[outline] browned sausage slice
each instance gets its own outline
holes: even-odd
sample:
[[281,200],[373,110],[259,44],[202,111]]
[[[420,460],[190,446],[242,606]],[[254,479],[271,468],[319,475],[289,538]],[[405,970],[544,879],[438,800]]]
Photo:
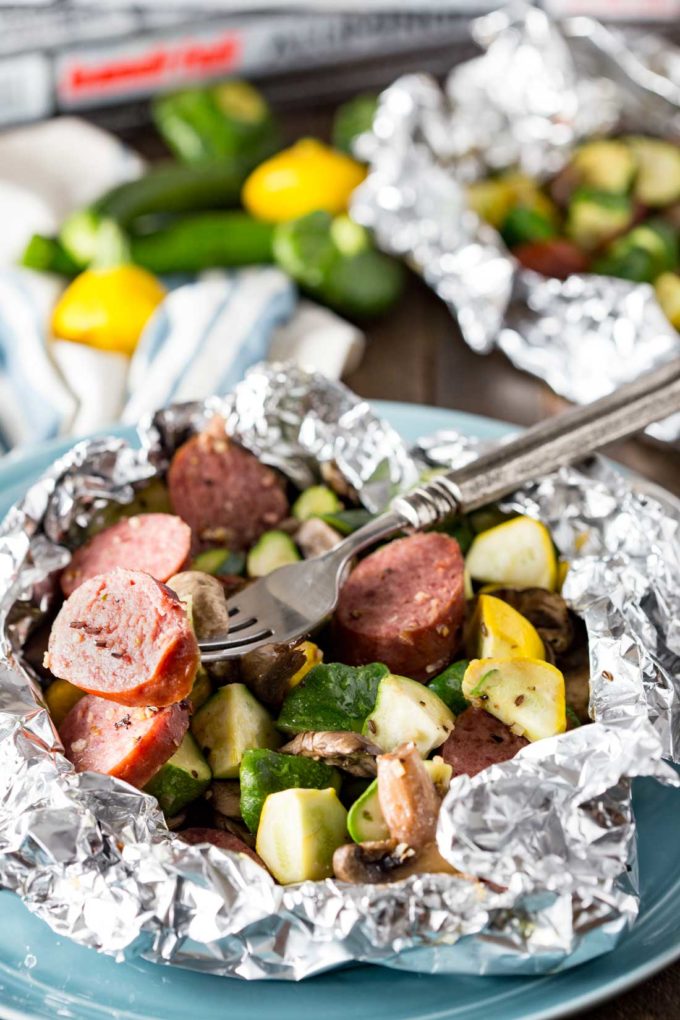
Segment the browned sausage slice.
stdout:
[[60,732],[66,756],[73,764],[77,772],[92,771],[114,776],[139,788],[144,787],[179,747],[189,725],[189,713],[186,705],[179,704],[160,709],[148,708],[128,708],[94,696],[85,696],[74,706],[63,721]]
[[194,845],[202,843],[209,843],[222,849],[247,855],[257,864],[266,870],[266,866],[258,854],[243,841],[233,834],[225,831],[206,827],[195,827],[183,830],[177,833],[178,837],[188,844]]
[[67,597],[84,581],[119,567],[144,571],[163,583],[184,568],[189,556],[191,545],[191,529],[181,518],[170,514],[150,513],[123,519],[99,533],[74,553],[70,563],[61,574],[61,587]]
[[288,513],[288,503],[281,481],[272,469],[260,463],[255,456],[227,438],[223,428],[214,427],[194,437],[180,447],[174,456],[168,474],[168,484],[172,507],[191,527],[193,535],[193,548],[195,552],[213,546],[225,546],[232,550],[246,550],[266,531],[275,527]]
[[361,561],[342,588],[334,620],[337,654],[341,661],[351,665],[383,662],[395,673],[422,681],[433,676],[452,660],[458,647],[465,608],[463,556],[456,540],[442,533],[414,534],[387,544]]
[[118,569],[85,582],[65,602],[52,627],[45,664],[55,676],[65,679],[86,691],[128,706],[166,706],[182,700],[190,693],[199,662],[198,646],[183,605],[169,588],[142,572]]
[[446,762],[452,767],[454,775],[466,774],[472,777],[486,768],[513,758],[517,752],[527,745],[528,741],[522,737],[517,736],[503,723],[484,710],[470,707],[457,717],[454,729],[439,752]]

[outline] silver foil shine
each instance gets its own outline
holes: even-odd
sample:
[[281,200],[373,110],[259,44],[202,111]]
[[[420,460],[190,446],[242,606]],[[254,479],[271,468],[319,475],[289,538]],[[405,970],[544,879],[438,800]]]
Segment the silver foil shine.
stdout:
[[[381,248],[406,260],[452,309],[466,343],[480,354],[499,346],[515,365],[545,380],[558,394],[583,404],[673,357],[680,356],[680,338],[659,307],[651,286],[591,274],[575,275],[563,282],[523,269],[511,255],[496,230],[481,221],[466,205],[465,185],[489,173],[513,167],[541,181],[563,168],[579,141],[619,129],[680,139],[680,57],[678,49],[655,36],[616,32],[584,16],[559,23],[523,0],[472,22],[472,35],[484,53],[453,68],[443,90],[431,75],[408,74],[383,91],[371,131],[356,139],[356,153],[369,164],[369,176],[353,195],[352,215],[372,230]],[[680,439],[680,408],[677,415],[650,427],[649,434],[664,442]]]
[[167,408],[141,427],[139,450],[118,439],[82,442],[55,464],[7,516],[0,532],[2,651],[0,663],[0,880],[59,934],[123,959],[133,956],[231,977],[300,979],[355,960],[431,973],[542,973],[568,967],[611,949],[636,916],[635,835],[629,780],[639,774],[675,781],[661,755],[678,754],[680,732],[677,696],[680,679],[678,520],[674,506],[633,488],[598,459],[518,492],[508,504],[545,520],[571,564],[565,595],[588,624],[595,723],[525,748],[515,759],[476,776],[455,779],[440,815],[439,848],[469,878],[426,874],[387,886],[346,886],[332,880],[281,888],[250,860],[209,847],[184,846],[169,834],[155,800],[107,776],[73,773],[40,698],[40,684],[22,655],[28,632],[50,607],[53,572],[65,564],[81,530],[107,502],[129,502],[137,486],[164,470],[175,447],[219,411],[245,445],[302,483],[318,475],[320,462],[334,459],[371,509],[387,501],[394,490],[411,485],[426,463],[461,464],[474,457],[480,444],[446,432],[407,449],[396,433],[344,387],[293,367],[268,365],[254,368],[231,398]]

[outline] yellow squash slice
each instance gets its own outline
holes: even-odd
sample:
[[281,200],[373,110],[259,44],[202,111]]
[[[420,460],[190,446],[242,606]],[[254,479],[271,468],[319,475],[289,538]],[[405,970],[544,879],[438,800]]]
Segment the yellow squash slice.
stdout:
[[551,590],[555,589],[557,577],[557,558],[549,531],[542,523],[526,516],[519,516],[478,534],[470,547],[466,560],[466,564],[473,581],[501,584],[516,588],[539,587]]
[[477,707],[484,709],[531,742],[565,732],[567,723],[566,716],[565,682],[562,673],[549,663],[533,658],[489,658],[472,660],[467,668],[462,685],[463,695]]

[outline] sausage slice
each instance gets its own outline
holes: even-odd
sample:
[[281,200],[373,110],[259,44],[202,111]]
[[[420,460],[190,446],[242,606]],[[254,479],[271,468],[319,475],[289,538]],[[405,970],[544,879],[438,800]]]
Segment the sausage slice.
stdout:
[[466,774],[471,777],[492,765],[501,763],[514,757],[528,742],[525,738],[515,735],[506,725],[484,710],[470,707],[456,718],[455,727],[438,753],[452,767],[454,775]]
[[191,529],[180,517],[163,513],[149,513],[123,519],[99,533],[74,553],[70,563],[62,572],[60,581],[63,593],[67,598],[84,581],[119,567],[144,571],[163,583],[183,568],[189,557],[191,545]]
[[92,771],[114,776],[142,789],[177,750],[189,726],[189,711],[185,704],[177,704],[162,709],[148,708],[128,708],[91,695],[82,698],[66,716],[59,730],[67,758],[73,763],[77,772]]
[[457,541],[449,536],[434,532],[414,535],[391,542],[362,560],[343,586],[334,619],[335,636],[338,658],[351,666],[383,661],[394,673],[422,681],[433,676],[452,660],[458,647],[465,608],[464,585],[464,561]]
[[273,470],[259,462],[255,456],[229,439],[221,426],[214,426],[189,440],[176,451],[169,469],[168,482],[171,506],[192,529],[194,553],[212,546],[225,546],[233,551],[247,549],[266,531],[275,527],[288,513],[288,503],[282,483]]
[[65,679],[85,691],[130,706],[166,706],[182,700],[190,693],[199,663],[199,649],[183,605],[169,588],[142,572],[118,569],[84,582],[65,602],[52,627],[45,664],[55,676]]
[[221,830],[205,827],[195,827],[180,831],[176,834],[183,841],[191,845],[209,843],[224,850],[245,854],[251,858],[254,862],[266,870],[266,866],[257,853],[242,840],[231,833]]

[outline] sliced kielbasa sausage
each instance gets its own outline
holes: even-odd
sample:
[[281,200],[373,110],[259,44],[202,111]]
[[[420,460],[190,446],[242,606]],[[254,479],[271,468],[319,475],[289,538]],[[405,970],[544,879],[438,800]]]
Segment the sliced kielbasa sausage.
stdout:
[[176,834],[181,840],[191,845],[209,843],[224,850],[245,854],[251,858],[254,862],[266,870],[265,864],[255,851],[249,847],[246,843],[234,834],[221,830],[205,827],[195,827],[180,831]]
[[199,663],[198,646],[184,607],[172,591],[146,573],[117,569],[84,582],[64,603],[52,627],[45,664],[55,676],[65,679],[89,693],[129,706],[166,706],[182,700],[190,693]]
[[465,608],[463,556],[456,540],[441,533],[414,534],[387,544],[361,561],[343,586],[334,619],[336,648],[339,660],[353,666],[382,661],[395,673],[423,681],[433,676],[452,660],[458,647]]
[[456,719],[455,727],[438,753],[452,767],[454,775],[466,774],[472,777],[491,765],[501,763],[514,757],[516,753],[529,743],[525,738],[515,735],[506,725],[484,710],[471,707],[462,712]]
[[180,517],[163,513],[149,513],[123,519],[103,530],[74,552],[70,563],[61,574],[61,585],[64,595],[68,597],[83,582],[118,567],[143,571],[162,582],[182,570],[189,557],[191,545],[191,529]]
[[162,708],[129,708],[91,695],[83,698],[73,707],[64,720],[59,730],[67,758],[73,763],[77,772],[92,771],[114,776],[142,789],[177,750],[189,726],[189,710],[184,703]]
[[225,546],[233,551],[247,549],[266,531],[275,527],[288,514],[288,503],[281,480],[272,469],[260,463],[255,456],[233,442],[225,435],[223,427],[212,426],[209,430],[197,435],[181,446],[173,457],[168,474],[168,484],[172,508],[192,527],[194,552],[214,546]]

